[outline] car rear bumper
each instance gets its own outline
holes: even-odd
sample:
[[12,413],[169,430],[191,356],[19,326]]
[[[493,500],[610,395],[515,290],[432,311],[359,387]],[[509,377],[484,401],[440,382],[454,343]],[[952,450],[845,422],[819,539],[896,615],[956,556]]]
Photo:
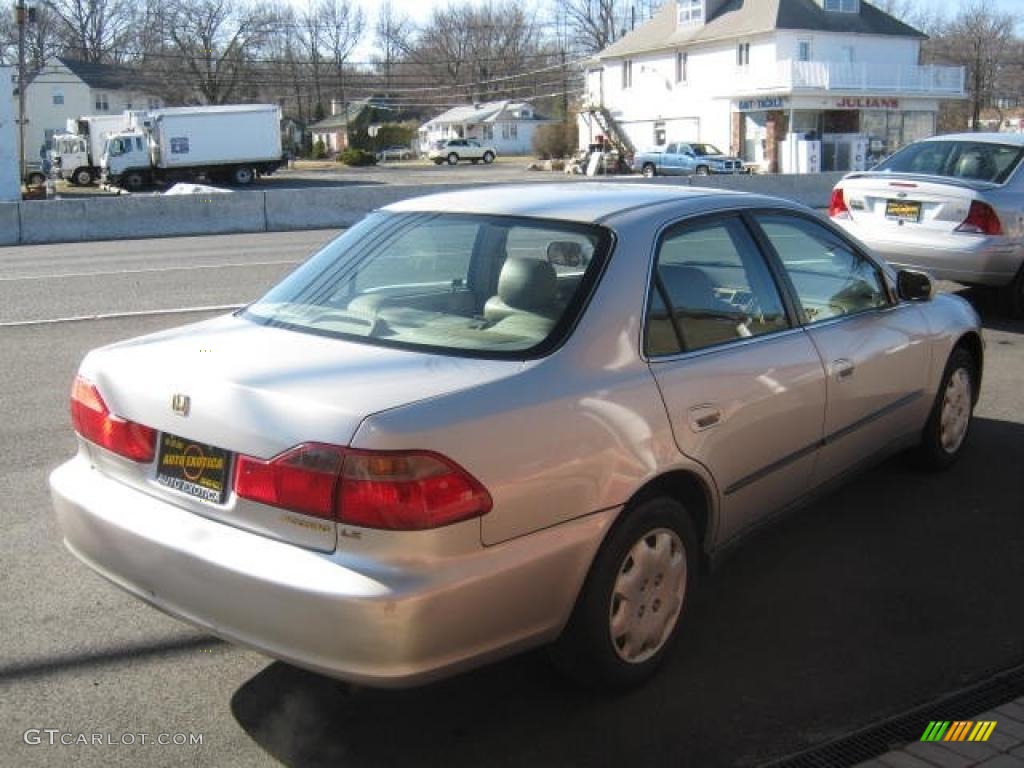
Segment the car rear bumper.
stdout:
[[895,241],[873,235],[850,220],[832,219],[896,268],[910,267],[928,270],[937,278],[966,284],[1002,286],[1012,282],[1024,261],[1024,248],[1002,238],[965,234],[936,235],[936,243]]
[[68,550],[99,574],[152,605],[227,640],[317,672],[353,682],[384,687],[402,687],[422,683],[555,638],[564,626],[596,549],[618,509],[596,514],[500,545],[460,556],[411,559],[406,566],[348,553],[320,553],[266,538],[194,514],[120,483],[96,471],[82,454],[54,470],[49,480],[58,522]]

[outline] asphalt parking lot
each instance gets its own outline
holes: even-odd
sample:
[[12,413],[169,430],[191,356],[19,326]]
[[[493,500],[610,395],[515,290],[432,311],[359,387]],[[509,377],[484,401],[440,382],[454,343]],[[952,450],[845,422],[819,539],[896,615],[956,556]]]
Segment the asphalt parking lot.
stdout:
[[[900,458],[888,461],[822,500],[751,537],[711,577],[688,617],[689,625],[663,673],[648,687],[621,697],[601,697],[577,691],[552,674],[539,651],[421,689],[400,692],[356,689],[219,642],[155,611],[107,584],[63,550],[46,491],[48,473],[74,450],[67,407],[69,383],[84,352],[97,345],[204,318],[255,297],[333,233],[303,232],[0,248],[0,561],[0,764],[16,766],[265,765],[312,766],[754,766],[840,736],[1024,662],[1024,322],[1000,319],[982,293],[963,293],[984,312],[988,360],[974,430],[962,462],[946,474],[921,475]],[[104,736],[104,743],[69,746],[25,743],[28,729]],[[202,745],[141,744],[137,734],[202,734]],[[426,173],[464,170],[430,166]]]

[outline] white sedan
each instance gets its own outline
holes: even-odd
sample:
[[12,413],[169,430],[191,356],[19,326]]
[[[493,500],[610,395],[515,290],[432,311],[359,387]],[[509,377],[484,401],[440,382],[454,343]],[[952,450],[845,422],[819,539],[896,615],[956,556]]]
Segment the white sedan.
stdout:
[[1010,312],[1024,315],[1024,172],[1021,168],[1024,155],[1024,134],[969,133],[931,137],[907,146],[871,170],[849,174],[834,188],[829,213],[833,220],[897,267],[907,266],[926,269],[936,277],[970,285],[999,287]]

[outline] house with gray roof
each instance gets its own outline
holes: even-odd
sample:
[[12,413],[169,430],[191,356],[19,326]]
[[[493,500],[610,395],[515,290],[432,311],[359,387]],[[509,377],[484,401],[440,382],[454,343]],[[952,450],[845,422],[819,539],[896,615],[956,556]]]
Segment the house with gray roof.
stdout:
[[925,35],[863,0],[669,0],[647,21],[597,54],[586,66],[586,91],[579,121],[581,146],[606,138],[639,149],[650,149],[675,141],[711,143],[765,171],[850,170],[865,167],[907,143],[934,134],[940,100],[965,98],[963,68],[920,65],[920,45]]
[[125,66],[84,62],[62,57],[54,57],[29,79],[25,89],[26,107],[25,157],[29,160],[39,160],[41,146],[47,144],[53,134],[67,131],[67,120],[89,115],[116,115],[128,110],[153,109],[164,106],[154,87],[146,83],[137,71]]
[[428,152],[433,142],[457,138],[475,139],[483,143],[494,147],[500,155],[512,155],[529,154],[532,150],[532,139],[537,127],[554,121],[536,113],[529,102],[498,101],[489,103],[468,104],[455,107],[425,123],[419,129],[419,148],[422,153]]

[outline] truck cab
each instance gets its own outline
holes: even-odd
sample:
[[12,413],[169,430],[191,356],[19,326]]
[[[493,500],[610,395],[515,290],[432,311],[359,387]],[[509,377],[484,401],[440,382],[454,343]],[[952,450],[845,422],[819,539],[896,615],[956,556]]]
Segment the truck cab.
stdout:
[[51,155],[51,161],[61,177],[77,185],[84,186],[91,184],[95,177],[89,154],[87,141],[84,137],[69,133],[54,134]]
[[123,184],[127,189],[138,189],[144,185],[149,176],[151,164],[147,139],[144,134],[134,131],[124,131],[108,136],[101,164],[104,179],[111,182]]

